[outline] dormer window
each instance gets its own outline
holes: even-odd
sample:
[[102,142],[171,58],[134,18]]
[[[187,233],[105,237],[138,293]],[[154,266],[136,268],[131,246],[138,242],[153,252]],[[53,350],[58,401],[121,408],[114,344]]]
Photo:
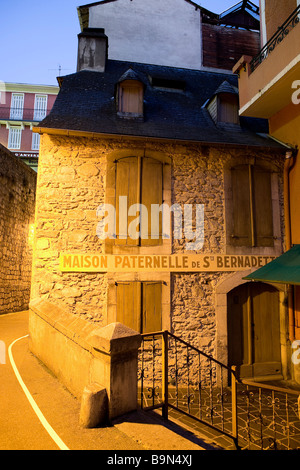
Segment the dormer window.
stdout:
[[223,123],[228,123],[237,124],[239,123],[238,112],[238,99],[236,95],[226,93],[218,94],[218,103],[217,105],[218,109],[217,118],[218,122]]
[[131,69],[123,75],[118,84],[117,98],[118,116],[125,118],[143,118],[144,85],[137,77],[135,73]]
[[239,124],[239,106],[238,93],[236,89],[226,81],[221,84],[221,85],[209,101],[206,107],[215,123],[218,124]]

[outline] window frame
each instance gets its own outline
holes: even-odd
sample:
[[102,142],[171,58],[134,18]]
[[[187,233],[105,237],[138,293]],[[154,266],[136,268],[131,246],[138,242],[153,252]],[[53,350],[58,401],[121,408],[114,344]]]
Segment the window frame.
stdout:
[[[144,115],[144,87],[143,83],[138,80],[131,80],[127,79],[129,80],[124,80],[118,84],[117,103],[118,116],[125,118],[142,119]],[[125,95],[129,95],[133,90],[137,90],[136,97],[136,107],[133,111],[130,107],[134,103],[130,102],[130,97]]]
[[[23,130],[21,126],[9,126],[8,143],[8,144],[7,148],[11,150],[19,150],[21,149],[22,135],[22,130]],[[16,139],[16,135],[18,136]],[[16,145],[12,145],[15,144],[16,142]]]
[[[10,119],[13,120],[23,120],[24,105],[25,97],[24,93],[12,93],[11,98],[10,115]],[[21,98],[18,104],[18,100],[16,100],[16,96],[17,97]],[[15,99],[17,105],[20,104],[20,106],[15,107]]]

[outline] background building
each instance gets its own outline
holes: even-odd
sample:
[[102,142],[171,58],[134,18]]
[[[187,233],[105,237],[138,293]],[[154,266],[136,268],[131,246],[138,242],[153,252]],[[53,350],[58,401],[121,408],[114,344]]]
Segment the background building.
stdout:
[[77,8],[82,32],[86,28],[104,28],[109,38],[108,59],[122,60],[192,69],[200,69],[204,67],[217,68],[230,71],[242,54],[257,54],[260,47],[259,20],[259,8],[250,1],[241,1],[232,8],[219,15],[205,9],[190,0],[166,0],[162,2],[158,0],[133,2],[129,0],[111,0],[96,2]]
[[40,139],[39,134],[32,134],[32,128],[50,112],[55,101],[59,88],[55,86],[47,86],[0,82],[0,143],[20,158],[32,168],[37,171]]

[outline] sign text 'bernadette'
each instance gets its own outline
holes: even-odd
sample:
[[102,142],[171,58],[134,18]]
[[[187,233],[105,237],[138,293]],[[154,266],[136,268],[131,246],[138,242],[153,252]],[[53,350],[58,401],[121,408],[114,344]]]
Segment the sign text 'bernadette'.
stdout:
[[206,272],[229,271],[237,271],[252,268],[258,268],[263,266],[275,259],[274,257],[262,256],[230,255],[180,255],[110,255],[71,253],[62,253],[60,257],[60,270],[63,272],[121,272],[149,271],[153,270],[163,272]]

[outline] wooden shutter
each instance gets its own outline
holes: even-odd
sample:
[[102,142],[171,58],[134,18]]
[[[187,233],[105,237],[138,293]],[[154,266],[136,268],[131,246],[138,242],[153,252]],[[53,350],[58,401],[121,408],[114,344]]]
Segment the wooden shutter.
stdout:
[[233,208],[233,232],[231,235],[231,241],[233,246],[251,246],[252,244],[251,206],[250,197],[250,182],[249,165],[241,165],[236,167],[232,168],[231,172]]
[[153,332],[157,331],[161,331],[162,327],[162,286],[161,282],[142,282],[143,307],[142,328],[142,332],[145,333]]
[[141,332],[141,282],[117,282],[117,322],[119,322],[138,332]]
[[229,95],[223,94],[222,93],[219,97],[218,104],[218,120],[221,122],[237,124],[238,122],[238,103],[237,99],[234,95],[228,94]]
[[257,167],[253,167],[253,204],[256,246],[274,246],[273,231],[272,199],[271,186],[271,173],[263,168]]
[[123,113],[139,114],[140,116],[143,112],[143,86],[140,82],[132,80],[128,80],[123,82],[120,86],[120,96],[119,111]]
[[[136,245],[139,243],[139,239],[134,239],[128,236],[128,227],[131,222],[137,218],[134,216],[127,217],[129,207],[139,202],[140,183],[139,180],[139,172],[138,157],[129,157],[120,159],[116,163],[116,236],[116,243],[122,245]],[[120,213],[120,196],[127,196],[127,204],[126,213]],[[127,218],[127,231],[124,224],[119,225],[120,219],[120,215],[123,219]]]
[[[158,245],[162,237],[162,217],[161,212],[158,220],[151,221],[151,205],[156,204],[161,205],[163,201],[163,163],[152,158],[145,157],[142,161],[141,199],[141,203],[147,208],[148,218],[148,227],[141,227],[142,236],[141,241],[141,246],[150,245]],[[153,222],[152,233],[151,232],[151,222]],[[147,238],[144,237],[146,233]]]

